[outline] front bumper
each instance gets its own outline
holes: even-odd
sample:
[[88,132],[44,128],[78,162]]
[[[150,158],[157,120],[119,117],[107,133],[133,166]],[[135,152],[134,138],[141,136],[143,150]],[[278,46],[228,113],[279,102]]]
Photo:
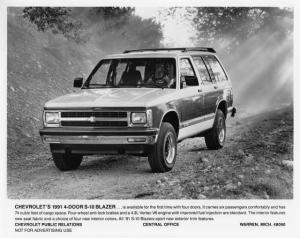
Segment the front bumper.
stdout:
[[137,144],[148,145],[152,145],[156,143],[158,134],[158,129],[138,128],[121,128],[117,130],[102,129],[90,128],[44,128],[40,130],[41,139],[45,143],[53,144],[88,145],[132,145]]

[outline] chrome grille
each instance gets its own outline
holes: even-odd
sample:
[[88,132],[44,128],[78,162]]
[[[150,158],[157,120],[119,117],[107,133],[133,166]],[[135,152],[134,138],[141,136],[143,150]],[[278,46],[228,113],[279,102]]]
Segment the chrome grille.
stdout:
[[83,121],[62,121],[61,124],[61,126],[70,126],[87,127],[127,127],[127,121],[97,121],[93,122]]
[[61,117],[64,118],[75,118],[80,117],[78,118],[91,117],[101,117],[108,118],[106,117],[126,118],[127,116],[127,112],[103,111],[69,111],[71,112],[64,111],[66,112],[61,112]]
[[120,111],[62,111],[61,113],[60,111],[61,126],[66,127],[127,127],[128,125],[128,112]]

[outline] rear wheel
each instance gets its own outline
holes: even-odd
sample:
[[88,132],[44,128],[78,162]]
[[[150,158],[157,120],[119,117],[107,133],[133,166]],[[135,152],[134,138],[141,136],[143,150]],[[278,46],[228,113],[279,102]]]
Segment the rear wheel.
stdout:
[[156,143],[150,150],[148,155],[148,159],[152,172],[156,172],[161,173],[169,171],[173,168],[176,160],[177,148],[177,138],[176,133],[173,127],[170,123],[164,122],[163,122],[161,126],[160,132]]
[[64,153],[65,154],[60,154],[52,153],[52,156],[55,164],[57,168],[63,171],[75,170],[76,169],[79,167],[82,161],[83,156],[81,155],[68,154]]
[[226,134],[226,125],[224,113],[219,109],[218,108],[217,112],[213,126],[214,127],[207,132],[206,131],[205,137],[205,141],[208,149],[218,149],[223,147],[225,142]]

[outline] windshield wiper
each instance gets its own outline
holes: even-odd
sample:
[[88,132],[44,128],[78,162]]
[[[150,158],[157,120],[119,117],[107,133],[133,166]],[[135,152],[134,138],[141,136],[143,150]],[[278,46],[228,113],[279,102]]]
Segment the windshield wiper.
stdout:
[[90,89],[105,88],[116,88],[119,86],[111,85],[101,85],[93,84],[91,85],[85,86],[86,89]]
[[143,84],[139,85],[139,87],[143,87],[152,88],[152,87],[157,88],[161,88],[161,86],[157,84],[151,83],[146,83],[148,84]]

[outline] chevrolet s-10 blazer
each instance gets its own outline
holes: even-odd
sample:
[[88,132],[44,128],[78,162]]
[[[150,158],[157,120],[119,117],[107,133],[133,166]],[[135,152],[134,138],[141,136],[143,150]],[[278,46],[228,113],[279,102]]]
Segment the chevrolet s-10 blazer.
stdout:
[[44,127],[40,131],[43,142],[49,144],[55,165],[61,170],[65,171],[78,168],[84,155],[103,154],[130,154],[148,156],[148,161],[153,172],[165,172],[171,170],[175,164],[177,151],[177,143],[187,138],[194,137],[204,137],[208,149],[218,149],[224,146],[226,135],[226,119],[229,113],[234,116],[236,110],[233,106],[233,94],[231,82],[223,67],[212,48],[196,47],[192,48],[176,48],[146,49],[126,51],[121,54],[110,55],[100,60],[86,80],[79,78],[74,79],[74,87],[81,88],[78,92],[59,97],[46,103],[44,107],[43,120]]

